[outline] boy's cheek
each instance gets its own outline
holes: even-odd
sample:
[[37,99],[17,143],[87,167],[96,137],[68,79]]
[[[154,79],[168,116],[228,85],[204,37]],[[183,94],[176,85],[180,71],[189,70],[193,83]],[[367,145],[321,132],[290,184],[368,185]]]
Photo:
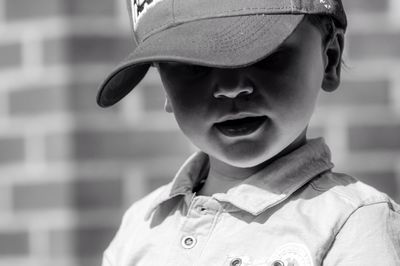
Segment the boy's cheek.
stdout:
[[201,86],[191,83],[193,84],[164,84],[164,89],[167,94],[172,101],[176,104],[183,105],[187,104],[188,105],[192,105],[201,103],[202,104],[212,100],[212,94],[209,87],[205,86]]

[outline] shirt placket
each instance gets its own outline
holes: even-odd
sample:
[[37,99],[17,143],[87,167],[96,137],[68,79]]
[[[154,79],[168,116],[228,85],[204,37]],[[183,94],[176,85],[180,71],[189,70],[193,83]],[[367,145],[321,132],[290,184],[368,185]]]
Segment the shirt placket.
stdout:
[[210,197],[199,196],[193,198],[190,204],[186,214],[183,218],[184,219],[179,230],[177,243],[175,243],[177,247],[177,251],[174,256],[175,265],[201,265],[201,255],[203,251],[207,247],[207,243],[214,229],[222,208],[216,200]]

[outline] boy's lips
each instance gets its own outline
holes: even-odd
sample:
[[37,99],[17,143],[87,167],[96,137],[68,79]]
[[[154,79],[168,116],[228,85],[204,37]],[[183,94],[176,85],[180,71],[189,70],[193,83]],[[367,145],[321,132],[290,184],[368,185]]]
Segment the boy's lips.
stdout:
[[242,136],[248,135],[254,132],[267,120],[267,116],[249,116],[251,117],[246,117],[235,119],[231,119],[220,122],[214,124],[217,129],[223,134],[229,137],[233,137]]

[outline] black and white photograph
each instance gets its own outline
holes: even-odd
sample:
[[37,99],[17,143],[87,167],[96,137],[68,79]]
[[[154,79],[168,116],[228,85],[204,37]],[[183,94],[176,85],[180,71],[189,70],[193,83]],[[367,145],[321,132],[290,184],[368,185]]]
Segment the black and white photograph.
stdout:
[[400,0],[0,0],[0,266],[308,266],[400,266]]

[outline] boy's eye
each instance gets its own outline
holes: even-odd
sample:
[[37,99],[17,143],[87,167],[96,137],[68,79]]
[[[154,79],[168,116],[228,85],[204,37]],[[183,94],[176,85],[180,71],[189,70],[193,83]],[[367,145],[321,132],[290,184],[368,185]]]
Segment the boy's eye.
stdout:
[[173,63],[161,63],[160,66],[161,68],[165,67],[166,70],[167,68],[169,72],[173,72],[176,75],[181,75],[181,76],[190,78],[199,77],[204,75],[208,73],[211,69],[211,68],[203,66],[187,64]]
[[262,69],[269,69],[276,70],[281,69],[284,67],[288,64],[288,60],[287,53],[283,51],[278,51],[274,53],[254,64],[255,67]]
[[181,74],[193,76],[200,76],[209,72],[210,69],[207,67],[195,65],[184,65],[179,68],[179,70],[181,73]]

